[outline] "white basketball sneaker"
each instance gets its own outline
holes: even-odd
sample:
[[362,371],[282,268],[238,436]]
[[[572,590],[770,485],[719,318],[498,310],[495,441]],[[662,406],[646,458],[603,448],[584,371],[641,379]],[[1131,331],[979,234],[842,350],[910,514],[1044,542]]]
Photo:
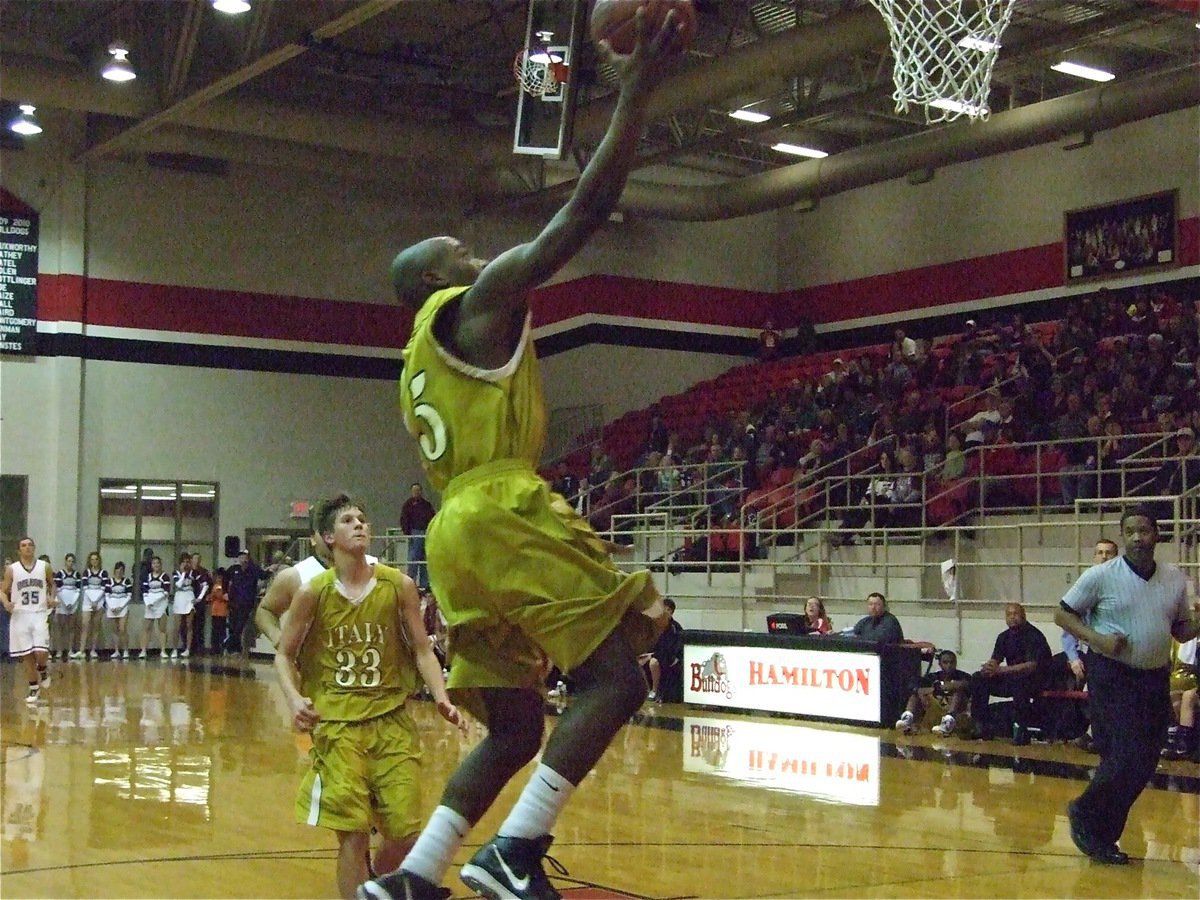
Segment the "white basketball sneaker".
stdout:
[[950,715],[945,715],[940,722],[931,729],[932,733],[944,736],[952,736],[956,727],[956,722],[954,716]]

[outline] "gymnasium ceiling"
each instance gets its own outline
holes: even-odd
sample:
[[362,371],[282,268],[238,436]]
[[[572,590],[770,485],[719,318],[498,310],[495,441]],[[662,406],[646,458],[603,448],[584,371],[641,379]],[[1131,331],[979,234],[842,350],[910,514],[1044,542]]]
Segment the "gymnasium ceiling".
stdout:
[[[0,95],[6,122],[18,101],[35,103],[47,129],[37,140],[71,139],[70,156],[87,161],[113,156],[145,156],[157,163],[220,171],[224,166],[251,161],[381,180],[420,197],[440,191],[467,207],[481,208],[550,195],[572,179],[601,132],[613,99],[612,75],[584,49],[575,152],[559,163],[511,154],[516,94],[511,63],[524,35],[527,0],[254,0],[251,11],[235,18],[219,14],[204,0],[0,0]],[[882,20],[863,0],[697,0],[701,28],[682,73],[664,85],[652,106],[656,117],[642,148],[646,176],[659,182],[741,184],[812,165],[770,149],[779,140],[880,160],[908,137],[936,143],[974,126],[928,127],[919,113],[894,112],[891,62]],[[1135,90],[1185,66],[1200,84],[1200,3],[1189,0],[1018,0],[993,76],[992,123],[1008,112],[1096,88],[1094,83],[1049,70],[1064,57],[1104,65]],[[124,41],[140,77],[128,84],[111,84],[97,75],[109,43]],[[729,110],[750,105],[773,118],[754,125],[728,118]],[[759,207],[793,203],[798,191],[767,192]],[[694,211],[680,218],[717,218],[727,213]],[[6,133],[0,151],[15,152],[14,138]]]

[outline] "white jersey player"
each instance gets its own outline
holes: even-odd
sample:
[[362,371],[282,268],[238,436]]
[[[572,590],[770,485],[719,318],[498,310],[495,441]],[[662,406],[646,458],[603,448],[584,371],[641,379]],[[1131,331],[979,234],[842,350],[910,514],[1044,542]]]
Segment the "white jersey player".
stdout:
[[[272,645],[277,647],[282,631],[282,619],[299,589],[330,567],[332,563],[326,543],[321,537],[317,525],[321,518],[323,504],[319,504],[312,510],[310,522],[313,530],[309,538],[312,554],[294,565],[280,570],[272,580],[255,613],[255,624],[261,634],[268,638]],[[368,553],[365,560],[372,565],[378,560]]]
[[0,602],[11,614],[9,626],[9,652],[11,657],[23,659],[28,682],[27,703],[37,703],[41,686],[48,686],[50,681],[48,666],[50,610],[57,604],[53,575],[50,564],[36,558],[34,540],[24,536],[18,543],[18,560],[5,568],[0,588]]

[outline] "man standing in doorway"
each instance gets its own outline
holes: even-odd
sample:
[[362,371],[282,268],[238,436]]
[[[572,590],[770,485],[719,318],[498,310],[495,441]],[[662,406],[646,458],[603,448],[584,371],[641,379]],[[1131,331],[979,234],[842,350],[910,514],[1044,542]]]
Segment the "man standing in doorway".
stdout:
[[425,539],[427,529],[436,512],[432,504],[424,497],[422,486],[414,481],[410,489],[410,496],[403,504],[401,514],[401,528],[408,537],[407,575],[414,581],[420,591],[429,591],[429,578],[426,564]]
[[242,550],[238,557],[238,564],[228,569],[226,589],[228,595],[230,611],[229,620],[229,633],[225,647],[229,652],[248,653],[253,642],[253,629],[248,627],[258,599],[258,586],[260,581],[266,578],[266,573],[252,560],[248,551]]
[[1127,865],[1129,858],[1117,845],[1132,806],[1153,775],[1170,725],[1169,672],[1171,637],[1183,643],[1200,634],[1200,620],[1187,603],[1186,578],[1179,568],[1153,559],[1159,530],[1151,508],[1137,505],[1124,512],[1120,523],[1126,554],[1086,570],[1067,593],[1055,615],[1055,623],[1089,645],[1088,670],[1090,713],[1095,744],[1101,760],[1086,791],[1068,805],[1071,837],[1080,852],[1105,864]]

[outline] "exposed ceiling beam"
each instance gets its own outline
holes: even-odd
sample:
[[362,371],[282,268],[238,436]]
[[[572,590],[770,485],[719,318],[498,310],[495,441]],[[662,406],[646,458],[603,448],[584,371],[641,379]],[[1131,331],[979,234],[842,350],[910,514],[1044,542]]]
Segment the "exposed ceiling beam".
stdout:
[[[308,44],[288,43],[266,54],[155,113],[148,116],[112,138],[92,146],[79,155],[77,162],[87,162],[111,153],[128,149],[133,142],[164,124],[178,119],[260,75],[306,52]],[[310,32],[308,39],[317,41],[335,37],[402,3],[414,0],[366,0],[354,8]]]
[[[182,22],[175,44],[175,49],[161,95],[164,106],[169,106],[181,92],[187,80],[199,35],[205,0],[187,0]],[[169,37],[163,44],[170,44]]]

